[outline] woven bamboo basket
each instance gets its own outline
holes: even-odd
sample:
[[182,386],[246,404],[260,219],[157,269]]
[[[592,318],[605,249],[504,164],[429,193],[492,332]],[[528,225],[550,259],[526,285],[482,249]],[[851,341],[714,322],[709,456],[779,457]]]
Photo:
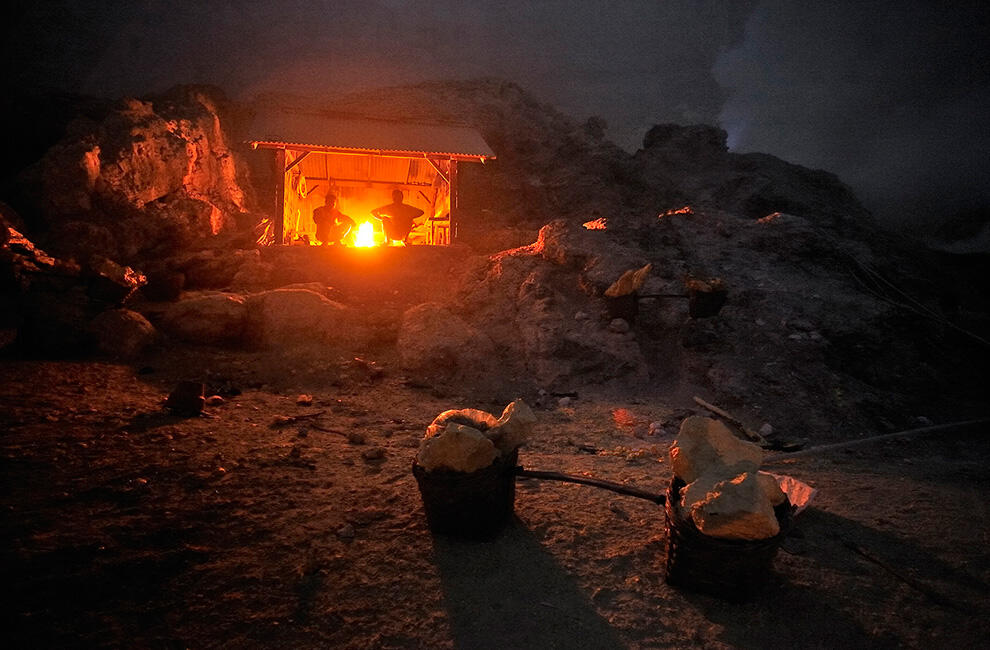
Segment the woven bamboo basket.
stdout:
[[677,505],[684,482],[675,477],[668,489],[665,505],[666,539],[666,583],[686,590],[704,593],[735,602],[749,600],[763,589],[771,575],[773,560],[790,526],[794,510],[788,500],[774,509],[782,532],[766,540],[728,540],[711,537],[700,533],[687,513],[681,513]]
[[413,461],[412,471],[417,481],[423,502],[429,528],[434,533],[467,539],[490,540],[499,534],[514,512],[515,484],[514,470],[518,459],[518,451],[514,450],[511,454],[496,459],[493,464],[483,469],[469,473],[445,470],[427,471]]

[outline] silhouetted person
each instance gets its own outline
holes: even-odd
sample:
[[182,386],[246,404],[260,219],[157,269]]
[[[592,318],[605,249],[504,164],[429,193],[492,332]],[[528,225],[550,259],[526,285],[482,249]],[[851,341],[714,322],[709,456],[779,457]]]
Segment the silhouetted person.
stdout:
[[384,232],[389,241],[401,241],[408,245],[408,239],[414,220],[425,212],[413,206],[403,203],[403,194],[401,190],[392,190],[392,203],[382,206],[371,211],[372,215],[382,221]]
[[354,220],[341,212],[335,207],[336,201],[336,195],[328,194],[325,199],[325,205],[313,210],[313,219],[316,225],[315,238],[324,245],[331,243],[338,243],[342,244],[344,239],[355,226]]

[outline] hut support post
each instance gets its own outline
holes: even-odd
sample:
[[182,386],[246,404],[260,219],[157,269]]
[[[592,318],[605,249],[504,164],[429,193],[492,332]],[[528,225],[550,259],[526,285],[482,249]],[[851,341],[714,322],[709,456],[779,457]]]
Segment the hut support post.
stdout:
[[449,183],[450,205],[450,224],[449,243],[453,243],[458,237],[459,220],[458,207],[458,161],[451,158],[450,163]]
[[286,151],[283,147],[275,150],[275,168],[276,176],[274,222],[274,244],[279,245],[284,244],[284,210],[285,188],[286,158]]

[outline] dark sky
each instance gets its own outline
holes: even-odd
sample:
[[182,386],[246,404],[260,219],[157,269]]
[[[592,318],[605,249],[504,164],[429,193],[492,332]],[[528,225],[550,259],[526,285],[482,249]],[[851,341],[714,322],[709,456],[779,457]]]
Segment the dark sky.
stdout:
[[115,97],[162,90],[176,83],[214,83],[241,100],[261,92],[285,90],[322,96],[353,89],[434,79],[494,76],[511,79],[578,120],[597,114],[607,119],[611,139],[633,151],[649,126],[657,122],[716,123],[727,129],[734,151],[766,151],[794,162],[839,173],[883,219],[902,220],[947,213],[969,205],[990,204],[990,165],[986,164],[990,133],[990,48],[986,47],[990,10],[964,3],[898,2],[751,0],[744,1],[626,0],[615,2],[580,1],[384,0],[298,1],[242,0],[187,2],[167,0],[69,2],[60,0],[14,4],[3,46],[9,81]]

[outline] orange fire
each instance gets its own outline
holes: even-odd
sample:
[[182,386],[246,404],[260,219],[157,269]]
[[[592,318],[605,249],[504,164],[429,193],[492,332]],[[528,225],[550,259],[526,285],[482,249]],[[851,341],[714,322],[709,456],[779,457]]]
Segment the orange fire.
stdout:
[[671,209],[659,214],[658,218],[662,219],[665,217],[675,215],[693,215],[695,210],[690,206],[684,206],[677,209]]
[[376,245],[375,233],[373,224],[369,221],[362,222],[356,232],[354,245],[357,247],[372,247]]

